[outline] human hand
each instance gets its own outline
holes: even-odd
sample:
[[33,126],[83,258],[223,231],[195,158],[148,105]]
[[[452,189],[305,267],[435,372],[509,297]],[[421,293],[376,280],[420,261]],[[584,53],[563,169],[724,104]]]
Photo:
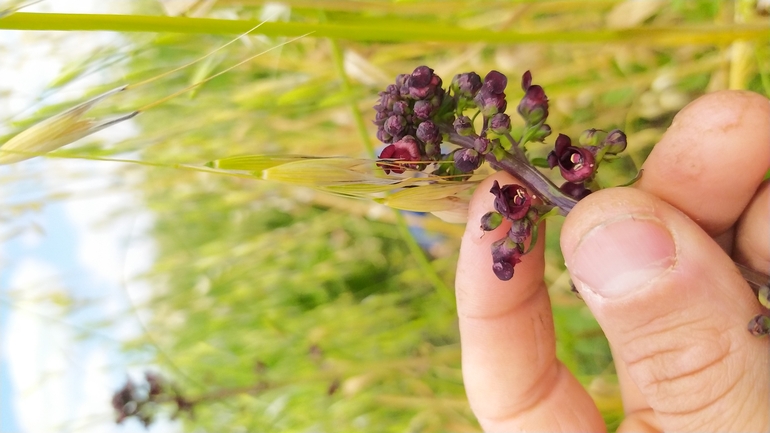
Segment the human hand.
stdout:
[[[626,418],[617,431],[767,431],[770,427],[770,339],[753,337],[746,329],[747,320],[763,310],[732,260],[766,273],[770,265],[770,183],[761,181],[770,166],[770,103],[764,97],[746,92],[719,92],[702,97],[683,109],[645,162],[643,176],[634,188],[616,188],[599,191],[580,201],[567,218],[561,232],[561,246],[574,283],[604,331],[613,351]],[[472,199],[458,266],[456,286],[465,386],[472,409],[485,431],[603,431],[607,429],[592,399],[575,378],[556,358],[553,319],[544,277],[543,232],[532,252],[523,257],[510,281],[499,281],[491,270],[490,244],[508,230],[507,223],[484,236],[477,221],[492,208],[493,196],[488,193],[494,179],[505,185],[517,181],[506,173],[497,173],[480,184]]]

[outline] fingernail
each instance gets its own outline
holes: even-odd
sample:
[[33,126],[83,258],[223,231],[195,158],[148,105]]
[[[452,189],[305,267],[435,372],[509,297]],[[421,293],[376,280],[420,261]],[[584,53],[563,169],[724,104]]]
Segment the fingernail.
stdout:
[[595,227],[584,235],[573,254],[569,269],[575,278],[582,282],[584,287],[606,298],[619,298],[643,287],[673,266],[675,262],[676,248],[671,234],[661,222],[653,218],[630,217]]

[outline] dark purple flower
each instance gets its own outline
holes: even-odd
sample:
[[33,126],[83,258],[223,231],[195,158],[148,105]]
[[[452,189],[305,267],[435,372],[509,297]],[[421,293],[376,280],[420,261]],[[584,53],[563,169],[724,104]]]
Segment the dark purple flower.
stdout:
[[479,168],[484,159],[475,149],[460,149],[454,152],[453,157],[456,169],[462,173],[470,173]]
[[522,77],[522,87],[525,91],[525,95],[520,102],[517,109],[519,113],[526,122],[530,124],[536,124],[548,117],[548,99],[542,87],[538,85],[531,85],[531,74],[528,70]]
[[417,129],[416,134],[417,139],[427,144],[437,144],[441,143],[442,139],[438,126],[433,122],[429,120],[421,122]]
[[585,187],[584,183],[578,183],[566,182],[560,186],[560,190],[567,195],[579,200],[589,195],[592,191]]
[[472,99],[482,87],[482,82],[480,76],[474,72],[468,72],[470,73],[457,74],[452,81],[452,87],[457,95],[464,98]]
[[[385,147],[379,156],[380,159],[389,159],[414,162],[422,160],[418,142],[414,137],[407,135],[398,141]],[[391,171],[397,173],[403,173],[407,167],[412,168],[417,166],[414,163],[410,164],[390,164],[383,162],[378,162],[378,164],[388,175]]]
[[511,128],[511,123],[510,118],[507,114],[503,113],[498,113],[491,117],[489,126],[492,131],[498,134],[504,134],[510,132]]
[[495,242],[491,245],[493,264],[492,269],[496,276],[501,280],[506,281],[512,279],[514,272],[514,266],[521,262],[522,251],[520,245],[515,242],[507,236],[504,238]]
[[441,89],[442,80],[439,76],[433,73],[433,69],[426,66],[419,66],[412,73],[407,80],[410,96],[415,99],[423,99],[430,98],[437,93],[437,89]]
[[120,423],[128,417],[137,413],[138,408],[136,388],[132,381],[129,379],[124,386],[113,395],[111,403],[117,414],[116,422]]
[[157,396],[161,394],[163,390],[163,379],[157,374],[147,371],[149,372],[145,372],[145,378],[149,386],[149,397],[151,398]]
[[458,116],[453,123],[453,127],[458,134],[464,136],[469,136],[473,134],[474,130],[473,125],[471,119],[467,116]]
[[569,182],[580,183],[592,177],[596,169],[595,156],[589,149],[572,146],[570,138],[564,134],[560,134],[557,139],[555,145],[555,149],[549,153],[547,158],[550,167],[553,168],[558,165],[563,178]]
[[489,192],[495,195],[494,206],[496,210],[509,220],[514,221],[525,217],[532,203],[532,198],[527,192],[525,188],[519,185],[513,184],[506,185],[501,188],[496,180]]

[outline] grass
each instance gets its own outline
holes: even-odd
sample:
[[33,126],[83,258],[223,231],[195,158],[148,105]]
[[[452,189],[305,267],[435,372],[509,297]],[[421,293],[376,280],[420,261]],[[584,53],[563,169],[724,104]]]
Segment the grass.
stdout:
[[[186,430],[304,431],[309,429],[343,431],[471,431],[479,429],[464,399],[455,313],[451,289],[461,229],[432,217],[395,214],[375,203],[348,200],[307,189],[184,169],[180,165],[202,167],[205,162],[242,154],[295,154],[370,158],[375,128],[370,123],[376,93],[397,75],[427,63],[447,81],[457,72],[499,70],[509,75],[511,99],[520,97],[516,78],[528,68],[552,100],[551,126],[574,137],[590,127],[625,129],[629,137],[631,157],[603,168],[599,181],[606,186],[628,181],[683,104],[709,91],[738,87],[768,94],[770,51],[766,48],[767,18],[733,7],[731,2],[700,1],[659,3],[652,13],[630,9],[621,24],[611,19],[624,3],[617,1],[577,2],[423,2],[291,1],[291,19],[265,23],[256,36],[224,48],[220,56],[127,93],[102,112],[127,112],[152,103],[228,66],[303,33],[314,33],[254,59],[189,93],[155,106],[136,118],[141,134],[111,147],[87,140],[60,152],[59,156],[92,159],[133,159],[143,165],[137,191],[155,219],[150,234],[159,252],[145,280],[153,286],[153,298],[136,307],[148,313],[145,336],[124,343],[127,355],[149,357],[191,398],[218,394],[197,407],[195,418],[182,420]],[[201,17],[164,16],[151,5],[137,6],[136,15],[12,14],[0,20],[0,29],[85,31],[106,30],[123,33],[130,46],[118,54],[102,54],[77,62],[55,83],[65,87],[101,65],[115,77],[107,86],[138,82],[185,64],[228,41],[224,36],[247,31],[257,23],[263,2],[222,1],[192,13]],[[607,342],[585,306],[570,294],[558,245],[558,221],[549,228],[546,278],[554,305],[559,357],[594,394],[611,428],[617,425],[622,409]],[[17,123],[17,131],[56,110],[51,107]],[[427,227],[430,242],[413,233]],[[235,19],[213,19],[226,13]]]

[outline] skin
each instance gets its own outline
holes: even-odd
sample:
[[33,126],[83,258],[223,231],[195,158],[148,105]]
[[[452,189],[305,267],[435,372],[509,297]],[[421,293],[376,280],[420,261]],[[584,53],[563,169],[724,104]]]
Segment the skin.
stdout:
[[[724,91],[703,96],[683,109],[645,162],[643,178],[633,187],[606,189],[584,198],[568,215],[561,233],[561,248],[573,281],[607,336],[615,361],[626,416],[618,432],[707,431],[770,431],[770,338],[755,338],[745,330],[749,319],[763,310],[733,264],[734,260],[767,274],[770,265],[770,184],[761,180],[770,167],[770,100],[750,92]],[[465,386],[471,407],[485,431],[599,431],[607,430],[593,400],[568,370],[556,359],[553,319],[544,277],[543,238],[516,268],[511,281],[499,281],[491,271],[490,244],[505,235],[507,224],[483,236],[478,222],[483,214],[493,209],[493,196],[488,193],[494,179],[505,185],[517,181],[502,171],[482,182],[473,197],[459,260],[456,287]],[[601,264],[598,259],[609,244],[611,253]]]

